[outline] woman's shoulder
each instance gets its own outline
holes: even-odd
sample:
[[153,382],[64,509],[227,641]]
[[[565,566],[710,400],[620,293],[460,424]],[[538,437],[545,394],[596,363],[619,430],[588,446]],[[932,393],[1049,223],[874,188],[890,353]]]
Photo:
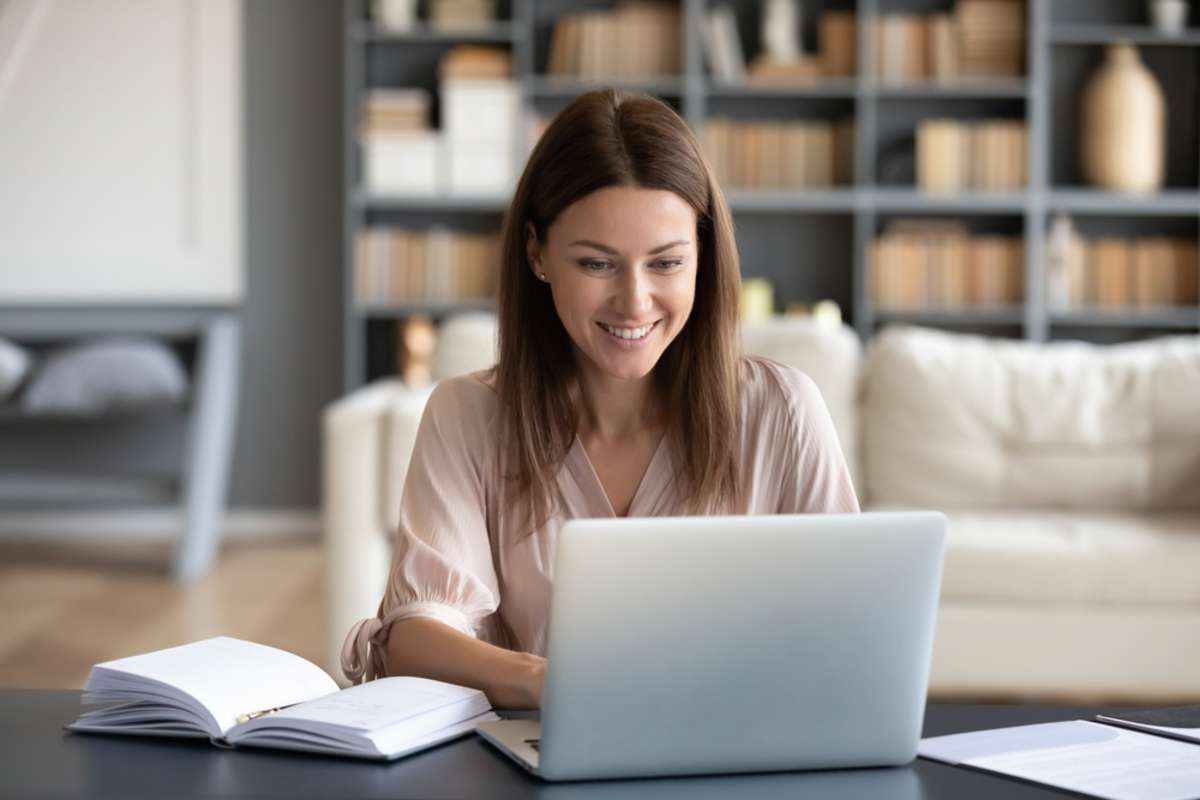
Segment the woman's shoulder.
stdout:
[[434,414],[444,420],[452,418],[465,427],[486,427],[492,424],[499,411],[498,396],[495,389],[494,370],[486,369],[442,379],[435,384],[427,402],[427,407]]
[[744,355],[741,361],[743,377],[742,381],[743,403],[748,412],[759,416],[777,414],[801,416],[811,403],[823,403],[820,392],[812,378],[801,370],[767,357],[755,355]]

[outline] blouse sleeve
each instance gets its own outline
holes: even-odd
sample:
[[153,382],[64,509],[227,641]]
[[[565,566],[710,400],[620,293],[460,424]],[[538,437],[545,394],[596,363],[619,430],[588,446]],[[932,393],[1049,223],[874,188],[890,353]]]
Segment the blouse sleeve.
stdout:
[[395,621],[415,617],[431,617],[474,637],[482,621],[498,610],[499,594],[487,527],[484,476],[487,425],[476,398],[492,390],[468,376],[447,379],[435,387],[422,414],[403,491],[389,577],[376,617],[361,620],[350,631],[342,648],[342,672],[354,683],[387,675],[383,657],[390,625]]
[[849,471],[828,409],[815,382],[803,371],[782,365],[775,365],[774,373],[783,391],[784,402],[778,418],[783,432],[778,438],[781,483],[778,513],[857,513],[860,509]]

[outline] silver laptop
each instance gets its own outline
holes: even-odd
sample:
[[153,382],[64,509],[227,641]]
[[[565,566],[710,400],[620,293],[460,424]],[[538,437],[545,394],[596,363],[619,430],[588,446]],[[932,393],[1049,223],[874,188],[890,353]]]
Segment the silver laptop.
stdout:
[[487,722],[477,729],[484,738],[535,774],[549,780],[589,779],[901,765],[915,758],[922,725],[944,550],[945,518],[935,511],[825,515],[590,519],[568,521],[559,535],[548,645],[548,666],[540,718]]

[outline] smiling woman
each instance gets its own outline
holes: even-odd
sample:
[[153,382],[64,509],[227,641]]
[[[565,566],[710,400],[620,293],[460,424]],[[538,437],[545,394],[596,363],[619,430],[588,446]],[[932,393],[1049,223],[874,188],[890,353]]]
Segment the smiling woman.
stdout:
[[534,707],[540,703],[555,544],[562,525],[571,518],[858,511],[858,505],[831,421],[817,389],[807,375],[768,359],[743,357],[738,336],[739,267],[731,217],[719,187],[687,125],[664,103],[646,95],[607,90],[581,95],[553,120],[531,155],[505,220],[499,300],[499,361],[493,369],[440,382],[431,395],[420,423],[401,503],[391,575],[376,617],[358,622],[343,646],[343,669],[352,682],[385,675],[417,675],[484,689],[496,707]]

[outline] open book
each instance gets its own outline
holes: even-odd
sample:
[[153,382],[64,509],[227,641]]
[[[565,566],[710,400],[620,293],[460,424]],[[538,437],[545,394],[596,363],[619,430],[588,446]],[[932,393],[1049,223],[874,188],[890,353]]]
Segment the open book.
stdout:
[[92,667],[81,699],[86,704],[115,704],[84,713],[66,729],[71,731],[207,738],[219,746],[260,746],[384,760],[394,759],[472,732],[478,723],[498,719],[483,691],[416,677],[384,678],[342,690],[324,671],[299,656],[271,647],[229,637],[219,637],[99,664]]

